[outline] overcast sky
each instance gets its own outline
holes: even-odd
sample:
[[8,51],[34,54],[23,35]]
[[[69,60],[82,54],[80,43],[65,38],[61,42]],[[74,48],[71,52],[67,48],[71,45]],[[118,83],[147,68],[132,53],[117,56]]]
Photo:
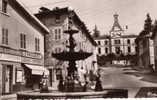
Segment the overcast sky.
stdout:
[[47,7],[51,9],[55,7],[65,7],[69,6],[73,8],[79,16],[80,17],[82,21],[84,21],[90,31],[92,31],[95,25],[97,25],[97,26],[100,31],[102,35],[105,34],[107,34],[111,28],[113,24],[113,14],[117,13],[118,15],[119,13],[119,22],[123,28],[124,27],[127,25],[128,25],[128,33],[131,34],[139,34],[139,32],[143,29],[144,21],[146,18],[146,14],[149,13],[153,21],[156,19],[157,19],[157,0],[19,0],[34,13],[38,12],[39,8],[42,6]]

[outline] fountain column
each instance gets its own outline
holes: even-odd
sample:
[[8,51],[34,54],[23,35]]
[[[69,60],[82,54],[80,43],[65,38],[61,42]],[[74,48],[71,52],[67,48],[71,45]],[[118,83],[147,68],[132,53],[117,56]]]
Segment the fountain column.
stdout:
[[[76,70],[77,71],[75,60],[70,60],[72,61],[69,61],[68,74],[68,76],[72,77],[73,78],[74,78],[74,74]],[[70,42],[69,48],[69,52],[74,52],[74,51],[75,45],[76,47],[75,41],[73,37],[73,34],[75,33],[69,33],[69,44]]]

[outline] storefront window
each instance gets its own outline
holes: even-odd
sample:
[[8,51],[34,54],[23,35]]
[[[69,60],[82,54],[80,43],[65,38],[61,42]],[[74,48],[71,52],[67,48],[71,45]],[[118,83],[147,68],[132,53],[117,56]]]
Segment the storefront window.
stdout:
[[16,73],[16,82],[23,82],[23,74],[22,70],[17,70]]

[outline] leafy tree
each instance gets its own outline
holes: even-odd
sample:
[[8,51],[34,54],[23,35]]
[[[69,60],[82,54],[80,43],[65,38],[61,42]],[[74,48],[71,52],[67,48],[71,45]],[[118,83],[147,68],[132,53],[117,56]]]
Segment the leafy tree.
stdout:
[[152,32],[154,32],[152,33],[157,32],[157,21],[156,19],[152,27]]

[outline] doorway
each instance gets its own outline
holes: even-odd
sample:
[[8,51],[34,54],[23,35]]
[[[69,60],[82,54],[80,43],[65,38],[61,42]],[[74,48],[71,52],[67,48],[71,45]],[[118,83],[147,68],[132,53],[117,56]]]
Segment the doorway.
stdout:
[[3,94],[7,94],[11,93],[12,89],[12,81],[13,77],[12,79],[13,75],[13,66],[11,65],[3,65]]

